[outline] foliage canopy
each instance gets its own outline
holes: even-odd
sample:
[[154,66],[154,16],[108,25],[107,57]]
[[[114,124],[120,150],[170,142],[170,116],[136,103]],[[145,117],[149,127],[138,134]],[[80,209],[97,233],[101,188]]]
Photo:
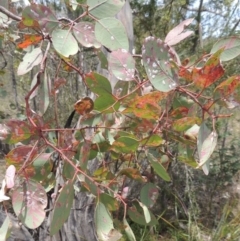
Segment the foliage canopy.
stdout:
[[[2,184],[1,201],[6,199],[4,190],[12,189],[11,197],[14,211],[23,224],[32,229],[38,228],[46,217],[47,193],[54,187],[54,203],[50,234],[56,234],[68,217],[73,201],[76,181],[81,180],[81,192],[88,192],[96,197],[95,221],[97,234],[101,240],[108,240],[112,237],[119,237],[121,232],[125,231],[131,241],[136,239],[128,223],[129,218],[138,224],[152,226],[157,224],[157,219],[151,211],[157,199],[159,188],[154,182],[154,175],[158,176],[167,182],[171,182],[171,176],[168,172],[168,166],[174,161],[180,161],[194,168],[202,168],[205,174],[209,174],[210,158],[217,143],[218,132],[215,123],[221,118],[227,118],[232,114],[215,112],[214,107],[219,105],[225,108],[234,108],[240,104],[239,92],[240,88],[239,75],[225,76],[224,63],[240,55],[240,38],[235,36],[219,40],[213,47],[210,53],[190,59],[181,59],[173,47],[194,33],[187,29],[194,19],[186,19],[170,31],[163,40],[157,37],[149,36],[143,41],[141,53],[135,54],[128,53],[129,44],[127,35],[123,25],[115,16],[123,6],[122,0],[99,1],[90,0],[84,5],[80,5],[85,11],[75,20],[64,18],[57,18],[49,7],[38,4],[32,4],[23,9],[22,17],[12,16],[8,11],[4,12],[6,19],[11,18],[16,21],[21,32],[17,37],[13,35],[9,21],[4,22],[6,30],[2,31],[4,38],[2,46],[14,38],[20,38],[15,49],[24,55],[17,69],[18,76],[25,75],[34,70],[35,75],[25,100],[26,120],[8,120],[0,126],[1,139],[10,144],[22,143],[7,154],[5,158],[8,168],[6,179],[6,188]],[[53,60],[67,71],[76,71],[87,88],[94,94],[94,98],[84,97],[73,105],[74,111],[79,114],[78,126],[72,128],[59,128],[57,98],[59,89],[64,87],[66,81],[58,71],[53,77],[48,70],[48,63]],[[108,51],[108,65],[103,65],[108,71],[108,77],[104,76],[94,71],[86,72],[81,65],[77,63],[75,57],[82,48],[91,48],[100,55],[105,47]],[[127,178],[143,183],[138,200],[128,200],[129,187],[125,184]],[[55,158],[56,154],[63,163],[62,177],[64,181],[59,190],[56,173]],[[124,213],[120,218],[123,222],[123,226],[113,224],[113,214],[123,206]],[[142,61],[146,74],[146,79],[141,79],[135,66],[136,59]],[[45,114],[51,104],[55,107],[53,118],[47,119]],[[98,163],[97,169],[91,171],[88,164],[97,157]],[[34,112],[32,103],[37,96],[40,100]],[[9,227],[5,224],[2,229],[7,237]],[[170,143],[177,143],[178,151],[174,150]],[[147,165],[142,165],[142,160],[146,160]],[[114,85],[114,78],[119,81]]]

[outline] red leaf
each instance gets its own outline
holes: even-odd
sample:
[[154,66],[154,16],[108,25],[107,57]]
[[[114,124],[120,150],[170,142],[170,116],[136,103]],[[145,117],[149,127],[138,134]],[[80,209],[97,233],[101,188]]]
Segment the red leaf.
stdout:
[[83,115],[87,113],[88,113],[93,110],[94,106],[94,103],[92,99],[88,97],[86,97],[78,101],[74,104],[74,108],[78,114]]
[[236,88],[240,85],[240,76],[233,76],[224,81],[215,88],[214,92],[216,93],[218,92],[220,97],[223,98],[225,98],[232,94]]
[[190,70],[188,69],[186,68],[188,67],[181,66],[179,70],[179,77],[180,77],[189,82],[192,82],[192,74]]
[[[29,165],[37,154],[37,150],[35,148],[34,150],[32,146],[19,146],[8,153],[5,158],[7,165],[13,165],[15,166],[17,170],[19,170],[23,167],[24,169],[24,173],[22,174],[30,178],[33,174],[34,176],[34,167],[33,169],[32,165]],[[22,166],[25,165],[25,167]]]
[[160,109],[159,101],[163,99],[167,96],[167,94],[163,92],[159,92],[155,91],[157,92],[152,92],[146,95],[142,96],[137,96],[129,105],[123,112],[124,113],[133,113],[138,117],[148,119],[154,119],[156,120],[159,116],[161,112],[161,107]]
[[25,36],[24,34],[24,40],[16,46],[19,48],[25,48],[31,45],[34,45],[40,42],[41,40],[42,42],[43,37],[40,35],[30,35],[26,34]]
[[201,68],[197,68],[195,67],[192,72],[192,78],[195,84],[200,87],[203,88],[205,88],[209,86],[218,80],[224,74],[224,70],[220,62],[219,58],[221,54],[223,51],[223,49],[220,49],[220,50],[213,54],[208,60],[205,65]]
[[25,121],[17,120],[9,120],[6,122],[6,126],[10,129],[9,134],[6,141],[10,144],[14,144],[30,138],[31,137],[36,136],[36,134],[37,132],[35,128],[29,125]]

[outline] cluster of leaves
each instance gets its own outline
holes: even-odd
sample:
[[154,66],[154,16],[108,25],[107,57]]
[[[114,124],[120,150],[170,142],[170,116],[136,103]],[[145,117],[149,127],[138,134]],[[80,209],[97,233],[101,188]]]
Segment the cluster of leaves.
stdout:
[[[138,224],[151,226],[158,223],[151,210],[158,197],[159,190],[152,177],[156,174],[167,182],[172,180],[167,171],[168,164],[176,158],[168,143],[177,142],[179,147],[177,159],[195,168],[202,168],[205,174],[209,173],[210,157],[217,143],[216,119],[229,116],[214,113],[214,105],[221,105],[227,108],[232,108],[239,105],[240,76],[232,76],[224,80],[224,70],[222,62],[232,59],[240,54],[240,38],[236,37],[221,40],[214,45],[210,53],[198,59],[181,61],[173,46],[193,33],[185,29],[194,19],[186,20],[170,31],[164,40],[149,36],[143,42],[141,55],[133,55],[128,52],[129,47],[127,35],[121,22],[115,16],[123,6],[122,0],[99,1],[89,0],[82,15],[73,21],[65,18],[58,19],[48,7],[37,4],[32,4],[23,9],[22,16],[17,19],[22,33],[21,40],[17,47],[26,52],[17,70],[18,75],[24,75],[33,69],[37,71],[26,99],[26,121],[18,120],[8,120],[1,127],[1,139],[10,144],[21,143],[6,155],[6,162],[10,169],[16,168],[15,187],[13,184],[2,189],[2,197],[7,189],[11,189],[12,204],[16,214],[23,224],[33,229],[41,225],[46,214],[47,197],[46,193],[58,184],[56,180],[53,160],[56,152],[64,162],[62,174],[65,184],[55,193],[50,235],[56,234],[68,217],[74,198],[74,182],[81,179],[81,191],[89,192],[96,197],[95,221],[97,234],[101,240],[117,239],[121,236],[120,232],[125,231],[131,241],[136,239],[127,221],[127,217]],[[61,62],[79,74],[87,87],[97,96],[94,101],[87,96],[74,104],[74,109],[80,115],[78,128],[73,129],[58,129],[57,114],[51,124],[43,118],[49,104],[51,95],[57,95],[57,90],[67,82],[56,73],[53,85],[47,70],[47,62],[50,58],[51,54],[55,54]],[[81,66],[76,66],[71,58],[78,53],[79,47],[94,48],[101,55],[103,46],[109,50],[108,65],[104,65],[109,73],[109,79],[95,72],[85,73]],[[128,201],[129,188],[125,184],[126,177],[143,183],[139,200]],[[135,67],[135,58],[141,58],[148,78],[143,80],[139,79]],[[118,210],[122,205],[124,209],[123,218],[123,226],[113,224],[112,212]],[[88,168],[88,162],[95,158],[101,160],[98,169],[91,173]],[[38,115],[31,108],[31,100],[37,96],[41,100],[38,104]],[[9,220],[5,221],[1,231],[7,236]],[[140,164],[140,159],[147,159],[148,165],[143,169]],[[205,90],[220,80],[213,92]],[[117,85],[112,86],[111,77],[118,79]],[[104,153],[109,153],[111,161],[105,160]],[[10,176],[10,182],[14,182],[15,171]],[[213,123],[210,129],[208,122]],[[91,18],[91,22],[84,20]],[[142,177],[143,172],[147,178]],[[20,181],[16,182],[17,177]]]

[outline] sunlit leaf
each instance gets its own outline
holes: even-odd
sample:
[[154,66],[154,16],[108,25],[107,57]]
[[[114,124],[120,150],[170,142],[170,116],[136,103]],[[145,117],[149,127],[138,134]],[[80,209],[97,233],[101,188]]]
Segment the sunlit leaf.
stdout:
[[14,179],[15,177],[16,169],[14,165],[11,165],[7,168],[5,176],[6,183],[6,187],[9,189],[14,187]]
[[89,6],[89,10],[88,10],[90,14],[99,19],[105,18],[108,17],[114,17],[121,9],[124,4],[124,2],[119,0],[87,0],[87,5]]
[[168,45],[161,40],[154,37],[147,37],[144,42],[142,49],[142,53],[143,63],[149,79],[152,84],[156,89],[161,91],[166,92],[173,90],[177,87],[178,83],[178,76],[176,68],[171,61],[177,58]]
[[23,61],[20,64],[18,68],[17,73],[19,75],[23,75],[30,71],[35,66],[41,63],[43,56],[43,54],[40,48],[36,48],[31,51],[32,52],[26,53],[27,54],[23,57]]
[[193,126],[187,130],[186,131],[184,134],[185,137],[191,140],[196,141],[198,136],[199,130],[200,129],[199,125],[195,124]]
[[221,77],[223,76],[224,72],[224,70],[220,62],[220,56],[223,51],[223,49],[221,49],[219,50],[211,56],[209,58],[203,67],[199,68],[197,67],[193,68],[192,75],[192,79],[197,87],[205,88],[209,86],[215,82]]
[[217,144],[217,133],[214,131],[211,132],[207,127],[204,121],[200,127],[198,136],[197,147],[199,158],[199,162],[198,167],[202,167],[209,159],[213,152]]
[[135,61],[130,53],[126,52],[128,51],[124,49],[118,49],[120,50],[113,51],[110,53],[109,58],[109,70],[117,79],[125,81],[129,81],[133,79],[134,79],[135,67]]
[[8,215],[7,215],[0,229],[0,240],[8,240],[8,239],[10,236],[12,229],[12,224],[10,219]]
[[109,212],[106,208],[105,205],[100,202],[98,202],[96,207],[95,216],[95,225],[98,236],[101,240],[108,240],[108,236],[110,233],[112,229],[114,229],[113,225],[113,221],[111,216]]
[[74,197],[74,193],[73,182],[71,181],[67,181],[62,188],[55,202],[55,204],[53,208],[53,212],[52,217],[50,228],[50,235],[53,235],[57,233],[67,219],[70,213],[72,206]]
[[53,31],[52,36],[52,40],[54,49],[61,55],[65,57],[69,57],[71,55],[75,55],[78,51],[78,45],[76,40],[73,36],[70,30],[57,29]]
[[171,30],[167,35],[164,41],[166,43],[171,46],[175,45],[181,41],[194,33],[194,32],[189,30],[185,31],[184,31],[186,27],[190,24],[191,24],[194,19],[195,18],[191,18],[183,21],[178,25]]
[[0,191],[0,202],[2,202],[10,199],[10,197],[5,195],[6,193],[6,182],[4,178],[2,181],[2,183]]
[[235,58],[239,55],[240,55],[240,38],[237,36],[232,36],[225,39],[218,40],[213,46],[211,50],[211,54],[215,53],[219,50],[223,48],[224,48],[224,51],[221,53],[220,58],[223,61],[228,61]]
[[129,44],[126,32],[125,31],[123,24],[118,19],[114,18],[105,18],[96,22],[95,29],[95,34],[97,41],[98,41],[104,46],[113,51],[113,50],[122,49],[128,50],[129,48]]
[[100,48],[101,46],[101,45],[96,39],[95,34],[94,27],[93,23],[89,22],[81,22],[74,25],[73,30],[74,35],[79,43],[86,47],[90,48],[88,47]]
[[24,225],[31,229],[34,229],[40,226],[43,221],[44,221],[45,217],[45,213],[44,209],[46,208],[47,204],[47,197],[46,193],[44,189],[39,183],[28,180],[23,183],[13,190],[12,197],[12,202],[13,208],[15,213]]
[[134,234],[130,226],[125,218],[123,219],[123,223],[125,227],[125,229],[124,229],[129,241],[136,241],[136,239]]

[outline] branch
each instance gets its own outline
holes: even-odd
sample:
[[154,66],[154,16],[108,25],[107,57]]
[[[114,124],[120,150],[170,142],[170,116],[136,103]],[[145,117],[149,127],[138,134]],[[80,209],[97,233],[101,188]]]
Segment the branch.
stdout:
[[[210,10],[205,7],[202,7],[201,11],[203,12],[207,12],[213,14],[218,15],[224,18],[227,17],[223,15],[223,14],[215,12]],[[199,12],[199,8],[191,8],[187,6],[183,6],[183,8],[189,11],[192,11]]]
[[0,12],[4,13],[6,15],[10,18],[17,21],[21,21],[21,17],[18,16],[14,14],[2,6],[0,6]]

